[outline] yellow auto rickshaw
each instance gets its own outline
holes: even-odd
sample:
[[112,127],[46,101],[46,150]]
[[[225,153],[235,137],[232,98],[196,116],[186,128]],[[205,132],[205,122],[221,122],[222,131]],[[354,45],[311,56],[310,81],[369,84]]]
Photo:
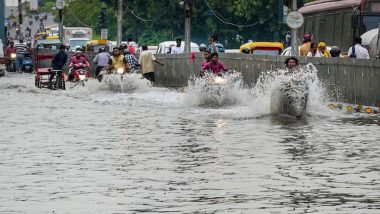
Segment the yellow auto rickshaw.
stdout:
[[37,34],[36,34],[34,38],[34,40],[42,40],[47,38],[48,37],[48,33],[46,32],[41,32]]
[[112,45],[112,43],[110,41],[102,39],[98,39],[100,40],[92,40],[88,41],[86,47],[86,51],[91,51],[98,52],[100,48],[105,48],[106,53],[107,52],[111,51]]
[[276,42],[252,42],[244,44],[240,48],[240,53],[248,54],[261,55],[280,55],[282,52],[284,47],[282,43]]

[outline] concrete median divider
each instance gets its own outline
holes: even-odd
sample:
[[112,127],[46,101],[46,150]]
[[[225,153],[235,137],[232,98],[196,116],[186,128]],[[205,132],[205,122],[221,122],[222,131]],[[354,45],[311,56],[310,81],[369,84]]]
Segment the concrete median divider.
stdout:
[[[380,106],[380,60],[376,59],[371,59],[367,60],[363,59],[323,58],[299,58],[300,64],[305,65],[311,62],[318,70],[318,75],[321,81],[327,89],[330,96],[336,101],[361,105],[376,106]],[[157,86],[168,87],[182,87],[186,86],[190,77],[194,75],[199,75],[203,58],[202,53],[196,53],[193,60],[189,60],[190,54],[169,55],[171,54],[156,55],[157,58],[165,63],[165,66],[155,65]],[[219,58],[229,69],[238,71],[242,73],[244,81],[248,86],[253,86],[261,73],[273,69],[280,69],[285,67],[284,62],[287,57],[277,56],[257,56],[244,54],[230,53],[221,53]]]

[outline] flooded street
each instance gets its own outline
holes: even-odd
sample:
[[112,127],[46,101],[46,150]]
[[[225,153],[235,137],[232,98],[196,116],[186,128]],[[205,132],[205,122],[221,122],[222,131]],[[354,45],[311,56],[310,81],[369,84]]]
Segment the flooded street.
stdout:
[[141,79],[133,91],[121,91],[118,87],[108,88],[91,79],[85,87],[70,87],[65,91],[53,91],[34,87],[34,76],[26,74],[19,75],[7,73],[5,77],[0,79],[0,213],[209,213],[329,213],[334,214],[357,213],[380,213],[380,131],[380,117],[375,115],[351,114],[329,110],[326,103],[311,103],[308,107],[308,116],[301,119],[270,115],[269,97],[250,97],[246,90],[231,92],[235,99],[235,105],[205,106],[194,104],[196,94],[181,90],[151,87]]

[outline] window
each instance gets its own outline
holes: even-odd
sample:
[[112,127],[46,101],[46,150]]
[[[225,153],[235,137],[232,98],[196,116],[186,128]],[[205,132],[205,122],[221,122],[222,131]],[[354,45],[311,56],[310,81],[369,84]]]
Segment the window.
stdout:
[[363,28],[364,32],[363,33],[368,31],[379,27],[380,21],[380,16],[363,16]]

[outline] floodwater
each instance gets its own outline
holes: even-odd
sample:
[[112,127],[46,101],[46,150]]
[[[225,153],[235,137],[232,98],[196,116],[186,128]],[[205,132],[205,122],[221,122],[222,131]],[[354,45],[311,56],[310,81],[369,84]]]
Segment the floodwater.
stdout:
[[[7,73],[0,81],[0,213],[212,213],[321,213],[325,214],[380,213],[380,117],[375,115],[353,114],[329,110],[320,99],[310,99],[307,116],[301,119],[271,115],[268,96],[258,93],[251,95],[254,90],[234,88],[230,92],[228,102],[217,100],[211,105],[195,85],[183,90],[152,87],[143,80],[135,77],[134,88],[101,85],[92,79],[83,87],[69,87],[65,92],[34,88],[34,75],[24,74],[20,75]],[[323,90],[315,89],[314,97],[321,97]]]

